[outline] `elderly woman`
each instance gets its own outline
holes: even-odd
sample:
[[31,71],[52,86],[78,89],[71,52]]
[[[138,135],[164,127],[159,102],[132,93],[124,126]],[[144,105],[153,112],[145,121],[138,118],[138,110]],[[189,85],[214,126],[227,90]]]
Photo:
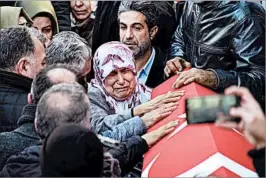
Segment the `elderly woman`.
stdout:
[[[177,102],[184,93],[184,91],[171,92],[160,96],[150,101],[151,97],[151,90],[138,82],[136,75],[136,70],[132,51],[125,45],[119,42],[109,42],[99,47],[94,56],[93,62],[94,62],[95,79],[90,83],[92,84],[89,90],[89,95],[91,103],[91,110],[92,114],[91,123],[92,129],[98,133],[101,133],[107,130],[112,130],[117,133],[113,138],[122,141],[134,135],[141,135],[145,133],[147,129],[154,125],[155,123],[169,115],[177,106]],[[124,129],[114,130],[118,124],[122,124]]]
[[91,48],[92,42],[92,37],[94,22],[94,13],[96,6],[95,2],[97,3],[96,1],[86,0],[75,0],[71,1],[70,0],[71,14],[70,12],[71,22],[71,30],[75,32],[85,39],[88,43],[88,44]]

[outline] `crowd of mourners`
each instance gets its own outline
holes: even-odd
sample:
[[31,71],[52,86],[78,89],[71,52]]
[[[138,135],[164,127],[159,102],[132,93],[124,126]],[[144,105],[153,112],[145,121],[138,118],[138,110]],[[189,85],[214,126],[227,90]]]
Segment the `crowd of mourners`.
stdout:
[[[265,10],[260,2],[236,1],[117,1],[91,1],[1,1],[0,14],[0,163],[0,177],[55,177],[140,177],[144,155],[152,146],[169,133],[178,125],[178,121],[172,121],[150,132],[147,130],[168,116],[178,108],[178,101],[187,93],[179,87],[195,82],[218,93],[229,95],[238,95],[241,99],[240,106],[230,109],[230,116],[242,118],[240,123],[218,120],[216,125],[225,129],[232,128],[241,130],[247,139],[255,148],[247,153],[253,160],[254,166],[259,176],[265,176],[265,140],[266,136],[265,103]],[[179,74],[172,87],[176,90],[151,98],[152,90],[175,74]]]

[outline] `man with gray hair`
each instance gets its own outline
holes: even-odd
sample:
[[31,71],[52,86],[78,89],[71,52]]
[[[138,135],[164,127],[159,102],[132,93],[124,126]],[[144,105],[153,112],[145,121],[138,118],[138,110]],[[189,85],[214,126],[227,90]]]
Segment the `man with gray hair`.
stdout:
[[[64,124],[75,123],[85,127],[90,128],[90,102],[87,94],[82,86],[76,83],[70,84],[59,84],[52,87],[42,96],[37,106],[35,123],[36,131],[43,141],[55,128]],[[142,159],[143,155],[148,149],[150,147],[171,131],[172,131],[177,124],[177,122],[171,122],[143,136],[134,136],[130,138],[125,142],[121,143],[117,141],[112,140],[105,137],[99,136],[105,147],[105,150],[110,152],[113,156],[115,158],[119,160],[120,166],[122,171],[122,175],[124,175],[132,169],[138,161]],[[25,149],[21,154],[12,156],[8,160],[0,176],[6,177],[9,176],[13,177],[28,176],[32,176],[37,177],[41,176],[39,158],[41,145],[36,146],[32,146]],[[102,136],[108,136],[107,130]]]
[[41,139],[43,139],[48,136],[49,133],[62,123],[79,123],[85,127],[89,127],[90,123],[90,102],[88,97],[84,89],[81,85],[77,84],[58,84],[46,92],[42,97],[38,104],[36,112],[36,118],[35,123],[37,132]]
[[21,116],[18,120],[17,125],[18,123],[18,128],[10,132],[4,132],[0,133],[0,171],[4,165],[7,160],[11,155],[19,153],[29,146],[38,144],[40,140],[35,130],[34,125],[35,113],[37,105],[42,95],[51,87],[56,84],[61,83],[72,83],[77,82],[76,70],[69,66],[62,64],[58,65],[53,65],[43,69],[39,72],[33,80],[31,88],[31,93],[28,94],[28,103],[24,106],[22,111]]
[[48,46],[46,50],[46,64],[48,65],[61,63],[70,65],[78,69],[81,75],[81,76],[78,77],[85,77],[91,70],[91,61],[92,57],[91,50],[86,41],[86,40],[81,37],[77,34],[73,32],[69,31],[64,31],[59,33],[54,36],[51,42]]
[[0,112],[1,110],[0,119],[0,132],[9,131],[14,130],[17,126],[17,121],[21,114],[23,106],[27,104],[27,96],[30,91],[30,88],[32,80],[36,75],[43,67],[45,63],[45,56],[44,47],[40,40],[34,35],[30,31],[27,27],[10,27],[1,29],[0,34],[1,39],[0,42],[0,79]]

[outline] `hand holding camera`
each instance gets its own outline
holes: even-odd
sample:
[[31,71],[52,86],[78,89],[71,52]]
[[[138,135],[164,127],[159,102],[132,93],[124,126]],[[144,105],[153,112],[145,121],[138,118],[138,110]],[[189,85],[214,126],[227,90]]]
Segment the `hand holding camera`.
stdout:
[[233,117],[237,117],[241,118],[239,123],[234,122],[231,120],[227,120],[222,117],[217,120],[216,123],[217,126],[228,128],[233,128],[241,130],[247,139],[250,143],[256,145],[257,150],[258,149],[266,147],[265,146],[266,132],[266,123],[265,116],[260,106],[249,91],[248,89],[241,87],[232,86],[225,90],[225,94],[230,95],[235,95],[240,97],[241,99],[240,106],[231,108],[229,112],[229,115]]

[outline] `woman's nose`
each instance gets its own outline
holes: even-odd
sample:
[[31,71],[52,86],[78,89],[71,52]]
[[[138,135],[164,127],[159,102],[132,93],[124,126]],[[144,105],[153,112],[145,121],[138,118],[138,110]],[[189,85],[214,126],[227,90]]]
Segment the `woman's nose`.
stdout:
[[122,74],[119,72],[118,74],[118,78],[117,82],[120,84],[124,84],[125,81]]
[[82,6],[83,2],[78,0],[78,1],[75,2],[75,5],[79,7],[80,6]]

